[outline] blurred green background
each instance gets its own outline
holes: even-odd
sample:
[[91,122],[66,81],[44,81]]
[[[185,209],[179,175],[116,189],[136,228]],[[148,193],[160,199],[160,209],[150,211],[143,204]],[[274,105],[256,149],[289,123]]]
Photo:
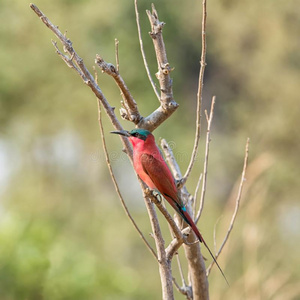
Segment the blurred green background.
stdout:
[[[108,173],[102,148],[97,118],[97,104],[94,96],[73,70],[68,69],[55,52],[51,42],[55,37],[41,22],[29,7],[29,2],[16,0],[0,0],[0,61],[0,296],[1,300],[24,299],[161,299],[161,293],[158,267],[124,214]],[[212,95],[217,96],[211,146],[206,204],[199,226],[209,244],[213,246],[213,232],[217,219],[217,246],[221,242],[226,231],[234,208],[235,184],[241,173],[246,137],[251,138],[249,168],[240,211],[232,234],[220,261],[231,284],[228,289],[217,269],[213,269],[209,279],[211,299],[300,299],[300,257],[299,253],[300,239],[299,169],[300,161],[299,128],[300,40],[299,36],[300,20],[299,1],[270,0],[262,1],[209,0],[207,27],[207,66],[205,76],[204,107],[209,108]],[[150,114],[158,105],[146,76],[139,49],[133,1],[54,0],[50,1],[39,0],[34,3],[73,41],[74,47],[91,71],[96,53],[101,54],[106,61],[114,63],[114,38],[119,40],[120,71],[136,100],[143,115]],[[175,100],[181,105],[171,118],[155,131],[156,138],[165,137],[170,143],[184,173],[193,146],[197,84],[201,44],[201,1],[164,1],[154,1],[161,20],[166,22],[164,34],[170,65],[176,68],[173,73]],[[118,138],[108,134],[112,127],[105,116],[104,123],[109,151],[120,186],[132,215],[152,244],[149,221],[137,181]],[[151,8],[151,1],[139,0],[139,7],[145,49],[152,73],[157,71],[152,42],[148,34],[150,30],[145,10]],[[99,73],[99,84],[110,103],[118,109],[120,105],[120,93],[110,78]],[[193,192],[203,164],[205,121],[203,117],[202,143],[196,166],[188,183],[188,189]],[[160,218],[167,243],[170,239],[165,220]],[[174,274],[180,283],[177,267],[174,261]],[[124,127],[130,129],[133,125],[123,121]],[[184,298],[175,291],[176,300]]]

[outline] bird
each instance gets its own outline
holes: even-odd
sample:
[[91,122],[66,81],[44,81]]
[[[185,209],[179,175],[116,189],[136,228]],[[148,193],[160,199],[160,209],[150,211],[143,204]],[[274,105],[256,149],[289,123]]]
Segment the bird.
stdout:
[[183,219],[191,228],[200,242],[204,244],[217,266],[228,285],[229,284],[225,275],[212,252],[205,241],[193,220],[189,214],[180,196],[180,193],[177,187],[176,182],[155,141],[153,134],[148,130],[140,128],[137,128],[130,131],[125,130],[115,131],[111,131],[111,133],[121,135],[127,137],[131,143],[133,148],[133,164],[135,171],[141,180],[152,190],[158,190],[160,193]]

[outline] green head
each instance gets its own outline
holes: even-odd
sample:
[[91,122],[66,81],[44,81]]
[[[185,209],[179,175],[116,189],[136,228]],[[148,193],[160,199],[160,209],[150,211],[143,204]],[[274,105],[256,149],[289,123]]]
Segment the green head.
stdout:
[[125,130],[117,131],[113,131],[110,133],[119,134],[130,138],[131,137],[137,138],[145,141],[150,134],[151,136],[151,132],[147,130],[141,128],[137,128],[130,131],[130,132]]

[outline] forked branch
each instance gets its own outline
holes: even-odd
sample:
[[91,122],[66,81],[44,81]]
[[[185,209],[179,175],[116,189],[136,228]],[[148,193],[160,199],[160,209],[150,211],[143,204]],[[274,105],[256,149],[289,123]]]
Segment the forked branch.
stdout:
[[123,112],[121,109],[121,116],[122,118],[130,121],[137,125],[140,121],[142,117],[140,115],[138,109],[137,104],[120,74],[119,74],[118,70],[113,64],[105,62],[101,56],[97,54],[96,56],[95,63],[99,66],[103,73],[105,73],[113,77],[116,83],[120,90],[124,100],[123,105],[124,103]]

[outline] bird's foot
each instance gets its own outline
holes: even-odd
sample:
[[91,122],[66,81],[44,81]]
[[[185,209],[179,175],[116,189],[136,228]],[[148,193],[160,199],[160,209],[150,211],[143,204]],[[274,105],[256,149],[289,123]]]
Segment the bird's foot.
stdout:
[[162,197],[160,193],[154,190],[149,190],[151,189],[147,188],[146,187],[145,192],[146,197],[150,198],[151,201],[155,202],[153,198],[155,198],[157,202],[161,203],[162,201]]
[[184,178],[179,179],[181,180],[176,180],[176,185],[177,189],[181,189],[185,183],[186,181],[186,179]]
[[160,204],[162,202],[162,198],[161,194],[155,191],[152,191],[153,195],[157,200]]

